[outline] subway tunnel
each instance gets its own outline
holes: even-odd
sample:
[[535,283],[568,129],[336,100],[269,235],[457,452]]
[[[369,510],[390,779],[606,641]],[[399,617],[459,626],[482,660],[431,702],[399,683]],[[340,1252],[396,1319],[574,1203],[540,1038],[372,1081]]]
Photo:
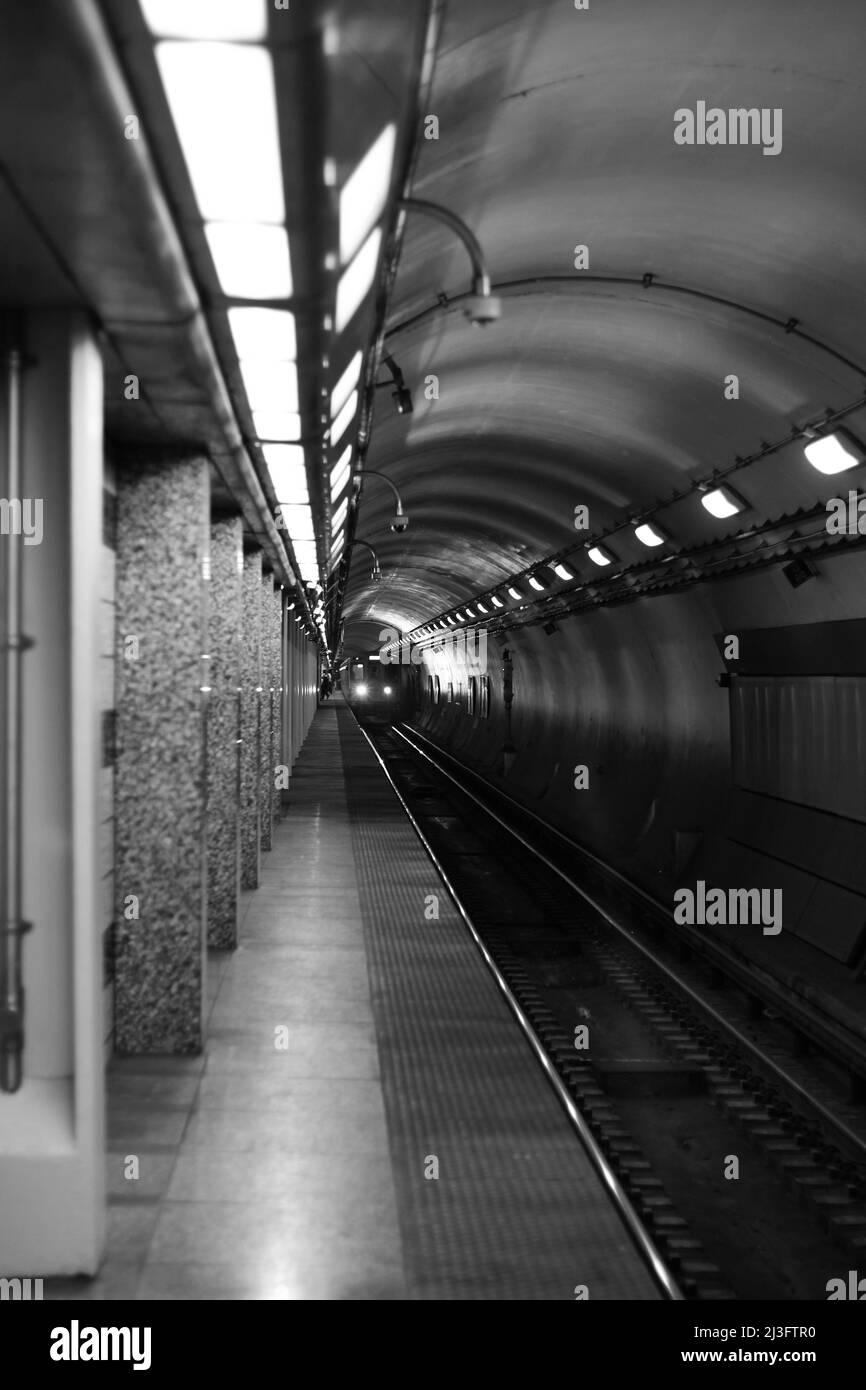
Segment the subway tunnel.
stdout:
[[48,1301],[543,1300],[692,1304],[691,1322],[728,1303],[858,1301],[866,1242],[866,392],[863,11],[851,0],[824,9],[798,0],[607,0],[310,0],[292,5],[255,0],[7,0],[0,17],[0,557],[2,561],[0,1095],[0,1294]]

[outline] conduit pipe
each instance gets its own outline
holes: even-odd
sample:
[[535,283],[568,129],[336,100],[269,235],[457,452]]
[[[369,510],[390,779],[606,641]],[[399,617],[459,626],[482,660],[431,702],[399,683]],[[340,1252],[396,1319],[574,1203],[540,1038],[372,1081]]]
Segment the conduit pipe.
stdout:
[[23,512],[21,453],[21,391],[22,353],[13,347],[4,358],[7,413],[6,446],[0,468],[0,494],[8,503],[9,533],[2,535],[3,611],[0,694],[2,701],[2,739],[0,743],[0,788],[2,792],[2,821],[0,825],[0,892],[2,899],[0,933],[0,1089],[9,1093],[19,1090],[23,1074],[24,1027],[24,998],[22,960],[22,937],[31,925],[22,921],[22,653],[34,643],[22,634],[22,564],[23,526],[14,524],[16,508]]

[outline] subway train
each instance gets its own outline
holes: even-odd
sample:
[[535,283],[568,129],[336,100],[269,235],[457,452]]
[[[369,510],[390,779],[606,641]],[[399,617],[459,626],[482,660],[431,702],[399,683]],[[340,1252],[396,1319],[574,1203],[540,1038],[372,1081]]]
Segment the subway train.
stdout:
[[341,688],[349,705],[360,719],[391,722],[403,708],[404,683],[400,668],[368,657],[363,660],[351,661],[343,670],[341,677]]

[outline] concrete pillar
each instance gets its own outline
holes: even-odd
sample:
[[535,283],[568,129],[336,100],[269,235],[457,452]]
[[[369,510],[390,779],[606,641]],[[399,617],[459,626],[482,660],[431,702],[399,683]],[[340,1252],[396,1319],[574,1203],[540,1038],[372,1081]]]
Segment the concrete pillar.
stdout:
[[207,943],[212,948],[231,949],[237,946],[241,873],[241,756],[240,729],[243,628],[243,527],[240,517],[215,521],[211,527],[211,568],[208,642],[210,661],[207,737],[208,795],[207,818],[208,909]]
[[210,538],[208,462],[202,457],[158,460],[127,456],[118,464],[117,529],[117,700],[116,849],[117,942],[115,992],[115,1039],[120,1053],[196,1053],[203,1047],[203,1021],[207,879],[205,835],[206,778],[203,687],[207,685],[207,580]]
[[[96,1272],[104,1236],[104,1068],[102,1034],[102,915],[100,911],[99,853],[101,548],[103,513],[103,398],[101,357],[87,315],[55,311],[30,313],[11,341],[28,354],[21,384],[21,494],[41,506],[41,526],[22,547],[23,632],[35,644],[23,653],[21,826],[22,913],[33,929],[22,939],[24,1002],[23,1081],[16,1092],[0,1094],[0,1277],[27,1277]],[[8,464],[9,394],[5,367],[0,370],[0,477]]]
[[245,553],[243,583],[243,629],[244,643],[241,686],[242,773],[241,872],[241,882],[244,889],[258,888],[260,863],[261,781],[261,622],[262,600],[262,556],[260,551]]

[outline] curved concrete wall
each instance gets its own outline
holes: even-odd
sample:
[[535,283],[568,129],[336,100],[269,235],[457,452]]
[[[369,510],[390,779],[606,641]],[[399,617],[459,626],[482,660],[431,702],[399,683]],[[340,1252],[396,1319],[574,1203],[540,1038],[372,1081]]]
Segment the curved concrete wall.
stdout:
[[[425,656],[425,673],[438,672],[443,696],[438,707],[424,699],[415,716],[417,726],[469,765],[506,787],[513,796],[666,899],[699,840],[728,828],[732,790],[728,692],[716,682],[725,665],[714,636],[758,628],[792,628],[811,622],[862,618],[866,578],[866,557],[853,552],[828,561],[817,578],[795,591],[776,567],[752,576],[619,606],[611,606],[561,620],[550,636],[539,626],[519,628],[489,639],[487,658],[492,692],[489,719],[466,714],[466,688],[471,669],[459,655]],[[506,730],[502,693],[502,649],[507,643],[513,659],[512,735],[517,757],[506,773],[501,759]],[[575,790],[574,768],[581,763],[588,768],[589,788]],[[446,704],[447,682],[462,683],[459,704]]]

